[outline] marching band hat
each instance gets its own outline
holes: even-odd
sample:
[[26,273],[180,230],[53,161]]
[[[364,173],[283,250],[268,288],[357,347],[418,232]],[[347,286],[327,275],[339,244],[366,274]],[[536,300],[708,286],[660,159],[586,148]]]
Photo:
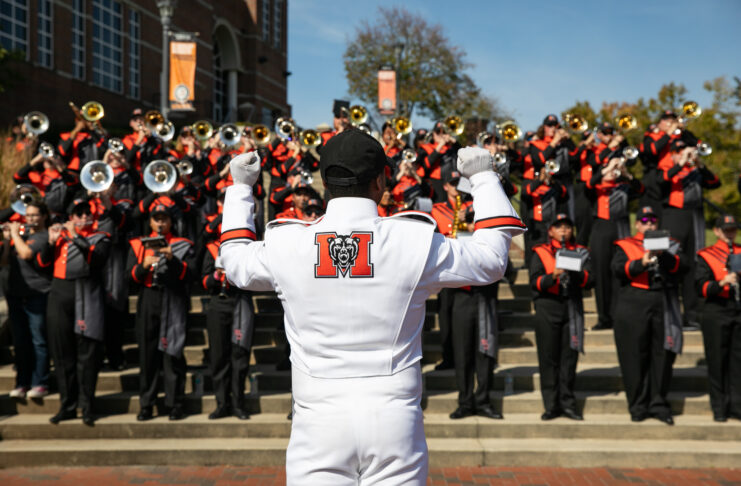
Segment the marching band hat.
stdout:
[[[354,129],[348,129],[329,139],[322,149],[320,163],[320,169],[322,178],[326,183],[341,186],[349,186],[368,182],[384,170],[384,167],[391,164],[379,142],[374,138],[360,130]],[[327,176],[327,171],[334,168],[343,170],[336,171],[346,174],[342,176],[335,175]]]
[[335,118],[347,117],[347,111],[343,111],[343,108],[348,111],[350,107],[349,101],[343,100],[339,100],[335,99],[332,110]]
[[614,127],[608,122],[603,122],[598,125],[598,131],[602,133],[606,133],[608,130],[613,131],[614,131]]
[[559,124],[558,118],[553,114],[550,114],[545,117],[543,121],[543,125],[550,126],[558,126]]
[[562,223],[566,223],[573,227],[574,227],[574,223],[570,217],[565,213],[558,213],[555,218],[550,225],[551,227],[556,226]]
[[661,120],[672,118],[677,119],[678,117],[676,113],[674,111],[670,110],[666,110],[661,114],[660,119]]
[[132,119],[143,116],[143,112],[141,108],[135,108],[131,113],[130,119]]
[[171,218],[172,216],[171,212],[169,207],[163,204],[157,204],[150,212],[150,217],[154,217],[159,215],[163,215],[167,216]]
[[669,145],[670,151],[673,152],[679,152],[681,151],[689,145],[682,138],[678,138],[673,140],[672,140]]
[[67,214],[71,215],[75,213],[80,211],[85,212],[92,213],[92,210],[89,199],[85,197],[75,198],[69,205],[67,210]]
[[451,184],[461,179],[461,173],[457,171],[456,167],[449,166],[444,170],[442,175],[443,177],[443,182]]
[[715,223],[715,227],[725,230],[728,229],[737,229],[738,225],[736,220],[734,216],[730,215],[725,215],[717,218]]
[[654,216],[652,217],[657,217],[657,215],[651,206],[643,206],[638,210],[636,215],[636,219],[641,219],[639,218]]
[[307,202],[306,206],[307,210],[310,207],[315,207],[321,209],[323,209],[324,205],[321,199],[313,198]]

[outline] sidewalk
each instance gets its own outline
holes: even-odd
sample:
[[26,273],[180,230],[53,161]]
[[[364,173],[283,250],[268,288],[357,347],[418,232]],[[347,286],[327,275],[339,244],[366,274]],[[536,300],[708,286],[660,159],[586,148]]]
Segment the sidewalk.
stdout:
[[[0,483],[4,486],[111,486],[126,485],[159,486],[167,485],[190,486],[277,486],[286,484],[284,468],[240,467],[170,467],[166,466],[148,467],[126,467],[60,468],[23,468],[0,470]],[[482,484],[516,486],[621,485],[644,484],[655,486],[664,485],[707,485],[722,486],[741,485],[741,469],[619,469],[597,468],[574,469],[556,468],[521,468],[488,467],[484,468],[452,468],[431,470],[428,484],[445,486]]]

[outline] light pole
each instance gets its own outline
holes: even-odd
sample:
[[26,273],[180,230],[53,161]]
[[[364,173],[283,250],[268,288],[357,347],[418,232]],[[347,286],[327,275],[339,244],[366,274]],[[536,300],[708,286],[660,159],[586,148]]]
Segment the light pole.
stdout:
[[395,60],[396,64],[395,68],[396,74],[396,102],[397,114],[400,115],[402,114],[400,95],[400,86],[401,76],[400,72],[401,68],[401,56],[405,46],[403,43],[398,43],[394,45]]
[[160,111],[165,118],[167,118],[168,107],[169,103],[168,81],[169,67],[169,36],[171,20],[178,0],[157,0],[156,4],[160,14],[162,26],[162,69],[160,81],[160,89],[161,93],[160,106]]

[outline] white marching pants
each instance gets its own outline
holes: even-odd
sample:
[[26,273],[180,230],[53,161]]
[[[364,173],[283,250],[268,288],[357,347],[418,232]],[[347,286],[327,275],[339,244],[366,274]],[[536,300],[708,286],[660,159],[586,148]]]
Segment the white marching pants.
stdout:
[[398,485],[425,486],[428,472],[428,452],[424,434],[422,413],[420,404],[422,388],[421,370],[419,363],[393,375],[376,377],[329,379],[312,377],[294,367],[292,372],[294,404],[291,435],[286,458],[287,485],[292,486],[312,486],[375,485],[394,486]]

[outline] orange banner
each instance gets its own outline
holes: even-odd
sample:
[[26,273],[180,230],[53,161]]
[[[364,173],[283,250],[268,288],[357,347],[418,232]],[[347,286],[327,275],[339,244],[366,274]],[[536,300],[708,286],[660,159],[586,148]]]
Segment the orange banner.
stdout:
[[196,66],[196,42],[186,42],[174,41],[170,43],[170,72],[169,95],[171,110],[176,110],[195,111],[192,102],[194,99],[194,86]]
[[396,109],[396,74],[394,70],[382,69],[378,71],[378,105],[379,113],[385,115],[390,115],[394,113]]

